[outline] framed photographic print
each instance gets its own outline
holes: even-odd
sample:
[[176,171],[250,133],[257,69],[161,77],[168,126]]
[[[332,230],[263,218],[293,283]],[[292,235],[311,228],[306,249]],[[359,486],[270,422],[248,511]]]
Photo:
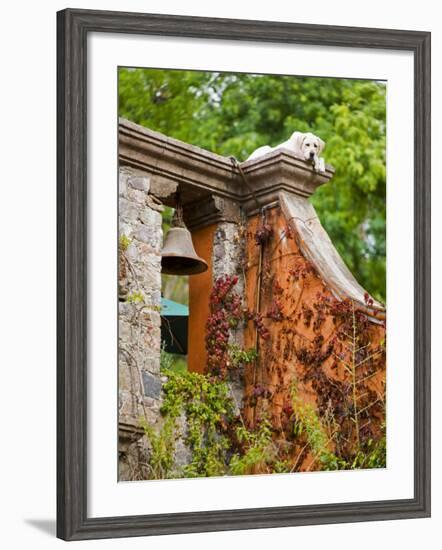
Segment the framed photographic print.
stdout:
[[419,32],[67,9],[58,13],[58,334],[57,433],[58,537],[71,540],[423,517],[430,515],[430,33]]

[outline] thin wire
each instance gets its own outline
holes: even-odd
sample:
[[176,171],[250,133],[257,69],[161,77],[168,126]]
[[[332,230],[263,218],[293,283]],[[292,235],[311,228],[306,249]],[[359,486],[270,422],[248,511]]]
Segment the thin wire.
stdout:
[[233,156],[230,156],[229,159],[231,160],[233,167],[237,169],[242,179],[248,190],[252,195],[257,205],[259,210],[261,210],[262,206],[255,193],[244,173],[240,164],[237,159]]

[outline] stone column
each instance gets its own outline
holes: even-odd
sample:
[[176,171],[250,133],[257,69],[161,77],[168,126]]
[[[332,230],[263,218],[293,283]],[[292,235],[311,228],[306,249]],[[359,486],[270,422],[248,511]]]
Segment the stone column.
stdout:
[[[246,246],[245,230],[245,221],[241,220],[237,222],[220,222],[214,234],[213,253],[212,257],[213,267],[212,277],[214,281],[224,275],[234,276],[238,276],[238,282],[233,290],[243,298],[243,308],[248,306],[245,300],[245,278],[244,274]],[[231,394],[234,400],[237,414],[243,405],[244,389],[244,368],[242,365],[233,370],[229,370],[228,379]],[[244,326],[240,325],[237,329],[231,331],[230,342],[242,349],[244,342]]]
[[162,220],[159,208],[149,195],[150,181],[146,174],[122,166],[119,175],[119,454],[119,480],[143,478],[143,473],[139,471],[140,453],[146,452],[146,444],[141,423],[143,418],[150,424],[158,423],[162,384],[160,376],[160,351],[161,263],[160,252],[162,244]]

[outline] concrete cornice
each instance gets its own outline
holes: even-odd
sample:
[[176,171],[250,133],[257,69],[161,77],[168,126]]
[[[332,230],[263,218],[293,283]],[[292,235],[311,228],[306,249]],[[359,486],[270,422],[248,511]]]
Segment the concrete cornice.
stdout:
[[[317,173],[309,163],[287,150],[279,149],[261,157],[240,163],[241,168],[259,202],[264,206],[278,200],[278,193],[283,191],[304,197],[310,197],[319,186],[328,182],[334,174],[334,169],[327,164],[325,173]],[[248,214],[256,209],[256,202],[252,194],[245,188],[241,205]]]
[[119,158],[120,164],[130,166],[144,171],[163,180],[183,185],[183,191],[186,192],[185,186],[188,186],[189,198],[201,199],[210,194],[236,200],[238,199],[238,189],[234,182],[237,178],[233,170],[231,161],[226,158],[143,127],[124,119],[119,119]]
[[[220,204],[226,204],[230,216],[232,212],[231,202],[240,206],[248,216],[257,210],[257,200],[262,207],[278,200],[278,193],[283,191],[304,197],[312,195],[318,186],[328,182],[334,174],[333,167],[327,166],[324,174],[317,174],[310,164],[286,150],[277,150],[259,158],[243,162],[240,166],[247,180],[247,185],[230,159],[148,129],[124,119],[119,119],[119,163],[147,172],[153,180],[151,191],[167,204],[168,198],[180,184],[180,194],[185,207],[186,217],[192,227],[212,222],[210,202],[213,198],[224,199],[213,205],[213,214],[217,220],[222,219],[223,214]],[[204,205],[204,212],[200,212],[198,205]]]

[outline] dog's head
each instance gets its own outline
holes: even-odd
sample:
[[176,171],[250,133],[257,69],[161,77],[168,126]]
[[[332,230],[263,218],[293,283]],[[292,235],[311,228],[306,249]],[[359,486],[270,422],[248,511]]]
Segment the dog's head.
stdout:
[[301,156],[306,160],[313,161],[318,158],[321,152],[323,151],[325,144],[320,138],[311,133],[296,133],[295,139],[296,141],[296,148]]

